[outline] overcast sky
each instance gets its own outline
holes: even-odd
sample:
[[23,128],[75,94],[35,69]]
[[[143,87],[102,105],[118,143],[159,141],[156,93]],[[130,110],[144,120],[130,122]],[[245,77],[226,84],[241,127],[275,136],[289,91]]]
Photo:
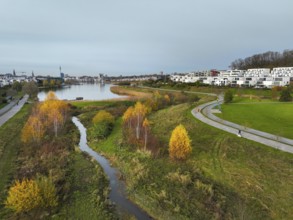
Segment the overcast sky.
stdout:
[[159,0],[0,0],[0,73],[11,73],[14,69],[18,72],[25,72],[29,74],[33,71],[37,74],[45,74],[58,75],[60,65],[63,72],[72,75],[107,73],[111,75],[123,75],[164,72],[168,73],[212,69],[227,69],[231,62],[238,58],[244,58],[251,55],[268,51],[282,51],[286,49],[293,49],[293,0],[287,0]]

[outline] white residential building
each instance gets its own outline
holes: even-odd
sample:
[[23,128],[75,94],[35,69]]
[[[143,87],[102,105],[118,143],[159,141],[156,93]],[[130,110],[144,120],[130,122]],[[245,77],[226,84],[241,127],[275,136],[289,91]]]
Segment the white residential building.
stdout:
[[271,88],[275,86],[284,86],[289,85],[292,80],[293,82],[293,67],[279,67],[275,68],[271,71],[267,68],[248,69],[247,71],[241,70],[224,70],[219,72],[218,76],[213,76],[207,72],[194,72],[186,74],[181,74],[171,75],[170,80],[177,82],[189,83],[193,83],[197,81],[207,84],[211,85],[224,86],[230,86],[234,87],[238,86],[243,87],[268,88]]

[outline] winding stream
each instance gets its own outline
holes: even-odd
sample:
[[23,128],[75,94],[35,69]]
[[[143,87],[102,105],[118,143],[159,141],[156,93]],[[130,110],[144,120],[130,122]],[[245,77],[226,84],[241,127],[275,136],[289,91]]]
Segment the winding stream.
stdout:
[[79,130],[80,132],[80,140],[79,145],[81,150],[88,153],[90,155],[101,165],[104,171],[108,177],[110,181],[110,185],[111,191],[109,197],[112,202],[124,211],[135,216],[138,220],[145,219],[151,219],[151,217],[137,206],[129,200],[127,199],[126,194],[125,184],[117,178],[117,170],[111,167],[107,159],[96,152],[90,148],[87,144],[86,128],[83,125],[79,120],[78,118],[74,117],[72,119],[73,122]]

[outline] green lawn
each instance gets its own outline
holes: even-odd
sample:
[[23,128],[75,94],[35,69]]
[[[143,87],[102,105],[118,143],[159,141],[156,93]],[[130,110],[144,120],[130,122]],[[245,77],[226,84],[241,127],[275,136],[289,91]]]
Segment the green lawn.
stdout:
[[80,108],[89,107],[96,106],[94,107],[100,106],[104,106],[111,105],[115,102],[111,101],[71,101],[70,103],[74,106]]
[[250,103],[246,101],[245,102],[241,101],[242,102],[238,102],[230,104],[222,104],[222,113],[216,115],[219,117],[232,122],[242,125],[246,127],[252,128],[274,134],[280,136],[282,136],[293,139],[293,103],[280,103],[282,102],[272,103],[252,102]]

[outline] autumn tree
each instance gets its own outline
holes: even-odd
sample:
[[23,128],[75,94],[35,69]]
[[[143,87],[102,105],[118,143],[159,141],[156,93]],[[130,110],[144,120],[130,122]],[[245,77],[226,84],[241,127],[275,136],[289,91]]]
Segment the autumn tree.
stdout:
[[49,91],[46,96],[45,101],[59,100],[58,99],[56,95],[53,91]]
[[94,125],[94,130],[95,134],[93,134],[99,138],[104,138],[110,134],[112,130],[114,123],[114,116],[108,112],[104,110],[101,110],[96,114],[92,120],[92,121]]
[[132,127],[132,123],[134,115],[134,106],[133,108],[132,106],[128,108],[123,115],[122,118],[124,124],[128,124],[127,125],[129,129]]
[[43,124],[38,115],[31,115],[22,130],[21,139],[24,143],[35,142],[35,143],[39,143],[44,135],[45,131],[44,125]]
[[11,209],[15,211],[16,212],[26,212],[38,207],[42,202],[42,198],[41,196],[39,187],[37,183],[33,180],[24,179],[21,181],[15,181],[14,185],[9,188],[7,199],[5,203],[6,207]]
[[169,154],[171,158],[171,159],[180,160],[185,160],[192,150],[191,145],[191,141],[186,130],[184,126],[180,124],[172,131],[172,134],[169,143]]
[[67,118],[68,107],[66,103],[64,101],[58,100],[58,99],[54,92],[50,91],[47,95],[44,102],[41,104],[40,109],[40,116],[45,122],[46,127],[50,127],[53,131],[56,137],[57,137],[60,130],[64,124]]
[[146,117],[143,122],[144,134],[144,149],[146,150],[148,138],[148,133],[150,128],[148,127],[150,127],[150,123]]
[[21,138],[24,143],[33,142],[38,142],[42,139],[46,132],[52,130],[56,137],[57,137],[60,130],[64,125],[67,118],[68,110],[68,105],[64,101],[58,100],[54,92],[49,92],[44,102],[39,105],[35,108],[32,116],[30,116],[27,122],[22,130],[22,134]]
[[58,201],[57,192],[55,186],[50,178],[44,176],[40,176],[35,180],[23,179],[22,181],[16,180],[10,188],[8,192],[8,196],[5,203],[6,207],[11,209],[17,212],[26,212],[36,208],[43,208],[54,207],[58,205]]
[[135,105],[134,110],[134,115],[136,118],[136,138],[139,139],[140,137],[140,133],[142,125],[144,118],[148,111],[148,109],[145,105],[138,101]]

